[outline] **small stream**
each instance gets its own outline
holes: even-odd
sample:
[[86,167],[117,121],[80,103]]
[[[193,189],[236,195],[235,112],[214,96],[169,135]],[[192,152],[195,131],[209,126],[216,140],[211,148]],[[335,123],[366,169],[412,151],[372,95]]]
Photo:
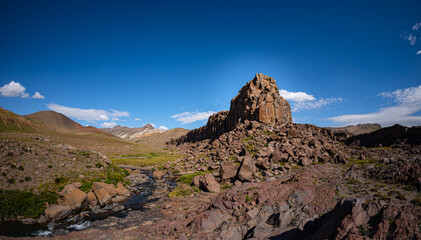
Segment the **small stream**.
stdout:
[[[38,224],[24,224],[18,221],[8,221],[0,223],[0,235],[14,237],[37,236],[45,236],[47,237],[57,235],[65,234],[71,231],[78,231],[89,228],[93,222],[103,220],[113,216],[119,218],[124,218],[128,215],[130,211],[147,211],[142,207],[149,202],[156,201],[157,199],[149,200],[155,189],[155,183],[148,171],[141,171],[141,174],[145,174],[149,177],[149,181],[132,186],[136,189],[137,194],[132,195],[125,200],[117,204],[111,204],[95,211],[91,210],[75,214],[70,216],[66,219],[54,223]],[[171,187],[174,186],[174,182],[167,179],[166,184]]]

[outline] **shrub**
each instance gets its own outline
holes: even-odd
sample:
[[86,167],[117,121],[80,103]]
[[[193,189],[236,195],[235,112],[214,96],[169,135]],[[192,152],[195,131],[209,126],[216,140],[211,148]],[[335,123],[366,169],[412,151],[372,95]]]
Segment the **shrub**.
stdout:
[[90,157],[90,152],[84,151],[80,151],[79,154],[81,156],[88,158]]
[[190,188],[184,189],[183,189],[179,187],[173,190],[173,191],[169,193],[169,197],[172,198],[172,197],[187,196],[192,194],[193,192],[194,194],[194,190]]
[[15,184],[15,179],[13,178],[11,178],[7,180],[7,183],[10,184]]
[[36,218],[40,216],[44,211],[46,207],[45,203],[48,202],[49,204],[56,203],[57,197],[56,193],[52,192],[42,192],[38,195],[30,192],[26,192],[17,190],[0,190],[0,217],[14,217],[19,216]]
[[101,163],[97,163],[95,164],[96,168],[99,168],[104,167]]

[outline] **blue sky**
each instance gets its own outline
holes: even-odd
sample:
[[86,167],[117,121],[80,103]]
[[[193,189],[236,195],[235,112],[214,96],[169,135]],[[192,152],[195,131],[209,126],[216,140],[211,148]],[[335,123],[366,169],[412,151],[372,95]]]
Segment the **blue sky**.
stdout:
[[150,123],[167,128],[182,127],[191,129],[204,125],[210,113],[229,109],[231,99],[236,96],[241,87],[257,73],[263,73],[276,79],[278,86],[293,108],[294,122],[315,124],[319,126],[337,126],[368,122],[380,122],[384,127],[396,123],[421,126],[421,1],[142,1],[0,1],[0,106],[23,115],[42,110],[60,111],[83,125],[112,126],[117,124],[134,127]]

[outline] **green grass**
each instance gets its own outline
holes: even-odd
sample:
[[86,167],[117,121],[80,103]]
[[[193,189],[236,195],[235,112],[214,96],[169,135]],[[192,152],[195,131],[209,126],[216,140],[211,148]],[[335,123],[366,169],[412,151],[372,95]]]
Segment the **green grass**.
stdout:
[[199,172],[188,174],[182,176],[177,179],[177,182],[183,183],[187,185],[192,185],[193,181],[193,178],[196,176],[202,176],[206,174],[206,173],[210,173],[213,171],[202,171],[200,172]]
[[115,165],[111,164],[108,164],[103,172],[98,172],[89,176],[87,176],[81,180],[82,185],[81,190],[85,192],[87,192],[91,189],[93,182],[103,182],[116,185],[119,182],[123,182],[121,183],[126,184],[128,183],[124,178],[129,175],[128,171],[120,168]]
[[139,154],[125,155],[121,156],[124,158],[111,158],[111,160],[114,164],[121,165],[119,164],[125,165],[143,166],[142,167],[148,166],[161,165],[166,163],[169,161],[171,162],[181,158],[184,156],[166,153],[147,153],[145,154]]
[[52,192],[42,192],[38,195],[30,192],[26,192],[17,190],[0,190],[0,217],[3,218],[3,217],[12,218],[19,216],[37,218],[45,211],[46,207],[45,203],[48,202],[49,204],[56,203],[57,199],[56,193]]
[[169,197],[171,198],[174,197],[187,196],[192,194],[193,192],[194,194],[194,190],[190,188],[184,189],[183,189],[179,187],[173,190],[173,191],[169,193]]
[[247,203],[253,201],[254,199],[247,195],[246,194],[245,201]]
[[205,174],[204,172],[195,172],[197,173],[188,174],[184,175],[177,179],[177,182],[179,182],[183,183],[187,185],[192,185],[193,179],[196,176],[201,176]]

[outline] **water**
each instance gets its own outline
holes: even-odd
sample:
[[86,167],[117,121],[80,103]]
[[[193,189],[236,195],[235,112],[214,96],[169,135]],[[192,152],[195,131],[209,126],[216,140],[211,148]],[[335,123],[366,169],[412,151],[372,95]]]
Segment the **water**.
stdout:
[[[116,212],[110,211],[102,213],[95,213],[90,211],[82,217],[77,217],[65,219],[55,223],[56,224],[24,224],[18,221],[8,221],[0,223],[0,235],[15,237],[42,236],[48,237],[50,236],[64,234],[71,231],[78,231],[86,229],[90,227],[93,221],[103,220],[111,216],[122,218],[126,217],[128,214],[128,209],[135,211],[144,211],[143,205],[149,202],[158,200],[148,200],[148,197],[151,196],[154,189],[154,182],[149,176],[149,182],[144,183],[133,186],[138,189],[139,193],[133,195],[121,202],[119,204],[124,206],[124,210]],[[174,182],[168,180],[167,183],[170,186],[174,185]],[[147,172],[141,172],[144,174],[150,174]]]

